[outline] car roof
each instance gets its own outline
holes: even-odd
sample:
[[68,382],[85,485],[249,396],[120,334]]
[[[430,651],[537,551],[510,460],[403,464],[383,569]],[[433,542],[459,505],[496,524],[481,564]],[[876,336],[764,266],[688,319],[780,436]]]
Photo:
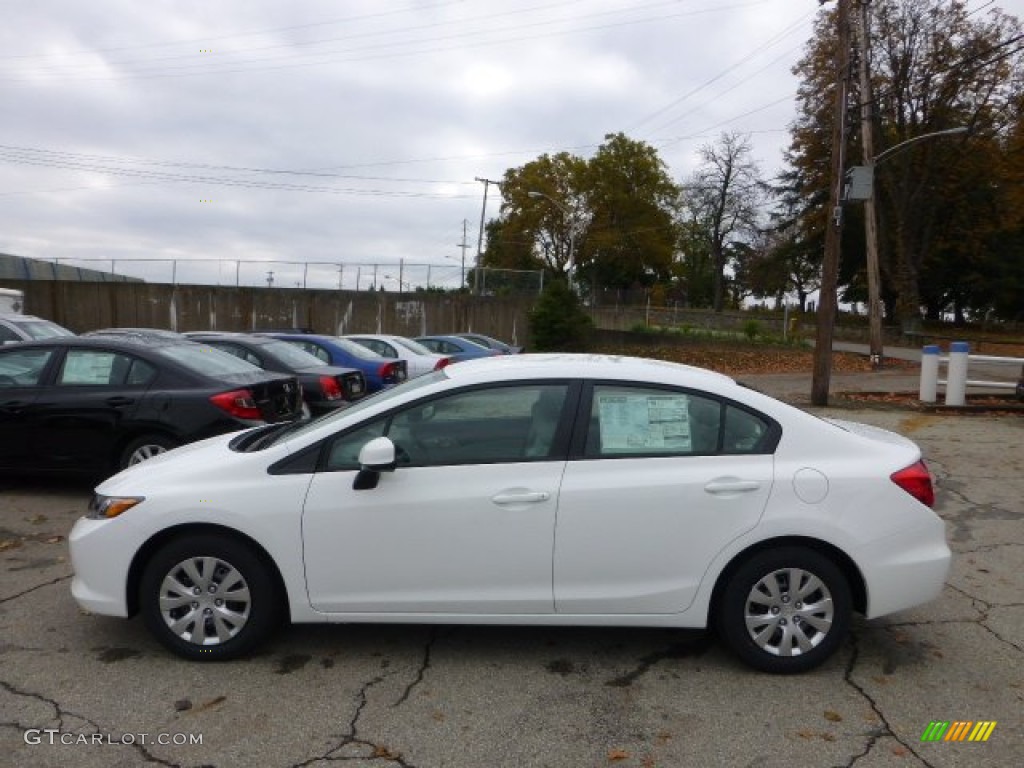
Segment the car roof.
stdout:
[[97,347],[131,350],[146,349],[196,343],[185,339],[181,339],[149,335],[115,334],[101,335],[92,336],[68,336],[34,340],[22,342],[19,347],[35,346],[40,347],[61,346],[90,348]]
[[186,338],[198,340],[228,340],[266,345],[277,340],[270,336],[237,332],[215,331],[198,331],[185,334]]
[[656,382],[671,379],[680,384],[711,387],[738,386],[733,378],[707,369],[665,361],[624,356],[577,353],[540,353],[509,356],[505,355],[468,360],[445,369],[446,375],[455,380],[476,378],[490,380],[500,365],[510,377],[535,378],[585,378],[615,380],[619,379]]

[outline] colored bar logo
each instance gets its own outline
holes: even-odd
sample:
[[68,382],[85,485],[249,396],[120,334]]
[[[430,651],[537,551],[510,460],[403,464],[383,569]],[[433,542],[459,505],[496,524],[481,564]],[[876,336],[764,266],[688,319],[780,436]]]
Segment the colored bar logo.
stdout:
[[953,741],[958,742],[968,741],[973,742],[983,742],[988,740],[997,725],[997,721],[932,721],[925,729],[921,736],[921,742]]

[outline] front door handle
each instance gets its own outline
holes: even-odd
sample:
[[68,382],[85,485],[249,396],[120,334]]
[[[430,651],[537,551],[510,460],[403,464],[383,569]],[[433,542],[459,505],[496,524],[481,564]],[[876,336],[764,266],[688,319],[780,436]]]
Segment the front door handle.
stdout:
[[134,403],[134,398],[132,398],[121,396],[112,396],[105,401],[107,405],[114,407],[126,406]]
[[491,497],[492,502],[499,505],[530,503],[537,503],[546,501],[550,498],[550,494],[546,492],[507,492],[505,493],[499,493]]
[[723,478],[710,481],[704,487],[705,491],[711,494],[730,494],[750,492],[758,490],[761,486],[760,482],[752,480],[744,480],[737,478]]

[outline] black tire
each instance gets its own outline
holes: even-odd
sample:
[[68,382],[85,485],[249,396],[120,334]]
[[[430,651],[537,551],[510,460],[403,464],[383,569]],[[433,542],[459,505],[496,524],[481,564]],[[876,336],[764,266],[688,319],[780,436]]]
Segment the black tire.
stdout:
[[[725,585],[717,605],[716,624],[720,637],[741,660],[759,671],[786,674],[805,672],[821,664],[838,649],[849,629],[852,606],[850,587],[840,568],[824,555],[805,547],[788,546],[756,553],[740,565]],[[789,583],[794,577],[800,581],[798,587]],[[748,615],[752,618],[748,629]]]
[[[249,652],[267,637],[279,623],[283,598],[270,568],[249,545],[237,539],[217,534],[199,534],[172,540],[157,551],[146,565],[140,583],[139,603],[147,628],[161,644],[179,656],[195,661],[221,661],[236,658]],[[162,604],[162,599],[172,601],[181,605]],[[182,592],[182,587],[197,593]]]
[[117,470],[124,469],[171,449],[178,447],[179,442],[165,435],[153,433],[141,436],[130,441],[124,448],[118,458]]

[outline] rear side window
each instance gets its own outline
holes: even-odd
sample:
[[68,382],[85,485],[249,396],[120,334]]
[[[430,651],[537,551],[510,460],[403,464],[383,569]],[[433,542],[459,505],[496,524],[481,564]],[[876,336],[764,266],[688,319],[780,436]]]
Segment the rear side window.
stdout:
[[150,382],[156,373],[156,369],[146,362],[127,354],[104,350],[80,349],[70,349],[67,353],[56,383],[62,386],[142,386]]
[[671,456],[764,453],[774,446],[772,422],[765,417],[714,397],[692,392],[630,386],[594,385],[584,450],[585,457],[596,458],[640,456]]

